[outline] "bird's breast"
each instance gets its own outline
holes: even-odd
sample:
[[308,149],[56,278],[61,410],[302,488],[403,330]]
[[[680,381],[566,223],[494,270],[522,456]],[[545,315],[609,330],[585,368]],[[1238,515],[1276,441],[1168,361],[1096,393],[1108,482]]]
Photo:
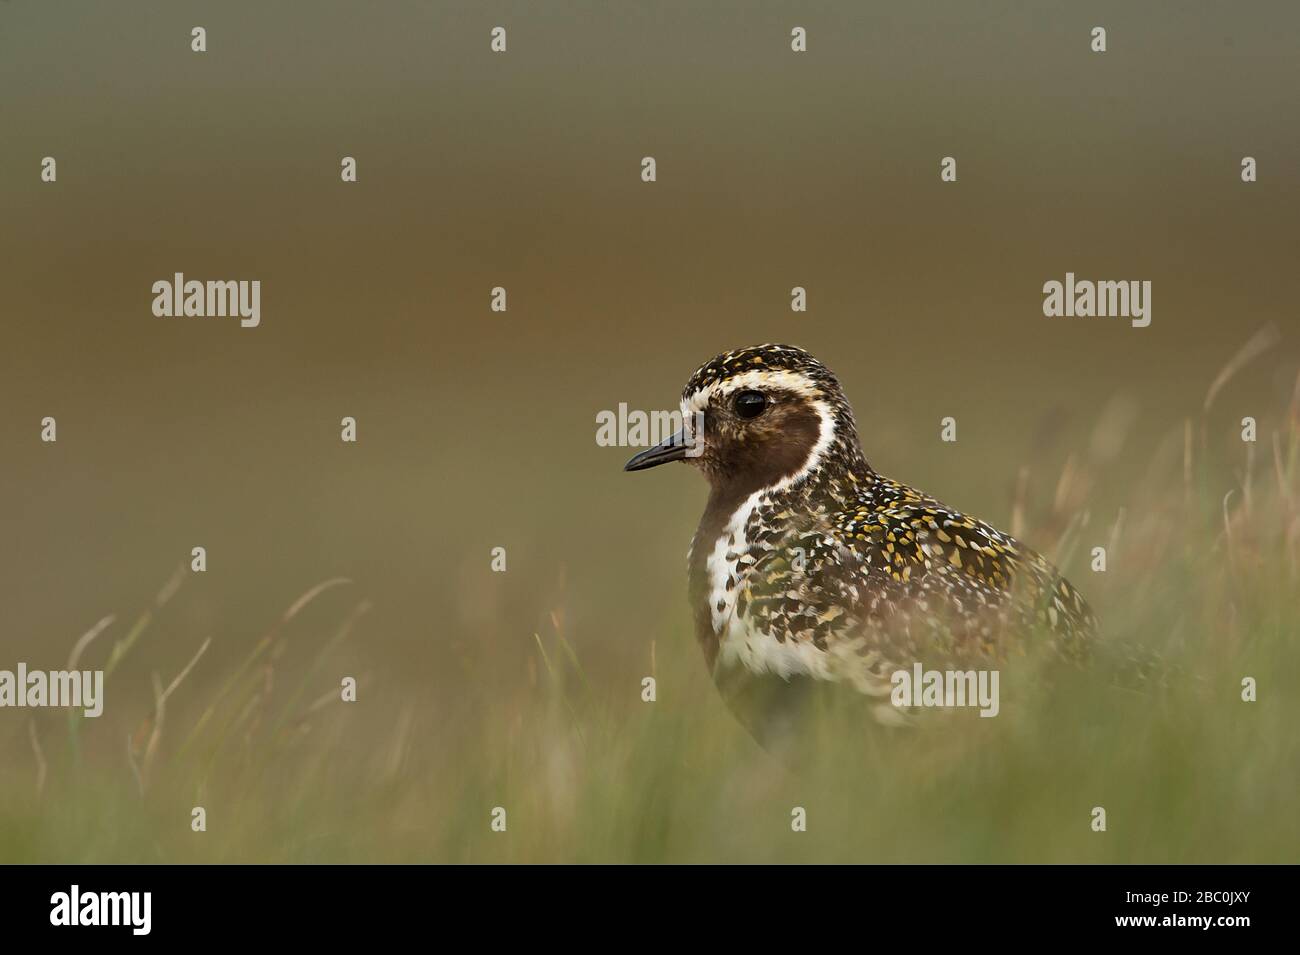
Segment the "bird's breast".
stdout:
[[750,546],[746,533],[748,522],[762,496],[760,491],[738,502],[725,502],[712,498],[693,540],[688,561],[689,591],[697,635],[704,651],[707,664],[713,670],[717,661],[721,644],[727,637],[736,615],[737,598],[743,581],[742,560],[749,554]]

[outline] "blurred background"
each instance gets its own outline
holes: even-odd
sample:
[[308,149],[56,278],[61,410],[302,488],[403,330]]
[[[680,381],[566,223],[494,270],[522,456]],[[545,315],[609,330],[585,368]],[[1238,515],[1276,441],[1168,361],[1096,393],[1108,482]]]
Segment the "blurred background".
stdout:
[[[1171,518],[1191,570],[1165,582],[1195,592],[1215,569],[1221,499],[1294,437],[1300,200],[1300,8],[1290,3],[382,3],[46,3],[0,2],[0,449],[0,667],[62,668],[75,641],[107,614],[117,618],[88,648],[82,666],[101,666],[149,607],[152,614],[109,679],[105,715],[69,732],[62,714],[0,711],[0,860],[377,859],[659,860],[779,857],[733,833],[785,827],[793,789],[714,699],[689,627],[684,557],[706,490],[687,467],[624,475],[629,450],[595,444],[598,410],[672,408],[690,371],[718,351],[769,340],[799,344],[828,362],[846,385],[872,465],[1053,552],[1099,610],[1163,644],[1172,632],[1131,603],[1149,588],[1132,563],[1099,582],[1057,545],[1087,519],[1082,546],[1141,522],[1146,509],[1186,496],[1185,435],[1192,433],[1202,525]],[[1040,849],[1056,861],[1084,858],[1091,845],[1048,850],[1040,829],[996,846],[988,814],[954,824],[963,839],[930,841],[935,817],[894,823],[893,855],[832,839],[805,858],[1016,860]],[[615,789],[564,802],[553,788],[594,784],[593,724],[611,741],[649,732],[639,680],[664,670],[654,717],[674,727],[655,764],[636,743],[618,766],[649,766],[626,818],[645,820],[645,799],[673,804],[672,814],[630,838]],[[261,279],[262,321],[153,317],[151,284],[176,272],[198,279]],[[1152,321],[1044,318],[1041,286],[1070,270],[1080,279],[1152,281]],[[1183,822],[1247,801],[1260,815],[1204,850],[1244,860],[1277,848],[1270,775],[1242,798],[1206,799]],[[240,830],[196,847],[188,838],[189,806],[240,780]],[[210,638],[211,644],[169,703],[152,786],[137,777],[156,720],[153,673],[166,685]],[[313,710],[313,730],[286,742],[285,725],[347,674],[362,678],[359,703]],[[512,798],[531,810],[532,842],[490,843],[487,810]],[[1293,577],[1258,578],[1255,608],[1274,624],[1294,603]],[[312,599],[247,671],[238,668],[300,595],[337,576],[351,580]],[[214,698],[228,700],[230,741],[182,747]],[[1290,551],[1289,458],[1280,452],[1273,532]],[[198,544],[209,560],[159,607],[154,598]],[[1128,858],[1160,862],[1192,849],[1173,831]],[[754,773],[773,789],[771,807],[731,799]],[[1253,337],[1254,357],[1206,402],[1211,383]],[[510,748],[557,708],[567,728]],[[1238,435],[1244,415],[1259,419],[1257,462]],[[573,804],[606,822],[577,834]],[[717,844],[704,817],[742,826]],[[959,441],[940,443],[939,420],[956,416]],[[355,446],[338,440],[343,415],[359,422]],[[808,53],[790,52],[791,27],[807,28]],[[340,182],[341,157],[357,158],[358,183]],[[492,27],[508,29],[508,53],[489,51]],[[1240,181],[1242,156],[1258,159],[1259,182]],[[1091,27],[1107,28],[1108,52],[1090,52]],[[57,444],[38,440],[45,415],[58,419]],[[58,183],[39,181],[43,156],[57,158]],[[943,156],[957,158],[958,182],[939,182]],[[808,312],[790,312],[794,285],[808,288]],[[488,309],[493,286],[508,289],[508,312]],[[640,181],[641,157],[657,158],[658,182]],[[506,547],[508,572],[491,573],[491,548]],[[192,27],[207,29],[207,53],[190,52]],[[1033,776],[1043,742],[1016,765]],[[1295,770],[1290,748],[1271,771]]]

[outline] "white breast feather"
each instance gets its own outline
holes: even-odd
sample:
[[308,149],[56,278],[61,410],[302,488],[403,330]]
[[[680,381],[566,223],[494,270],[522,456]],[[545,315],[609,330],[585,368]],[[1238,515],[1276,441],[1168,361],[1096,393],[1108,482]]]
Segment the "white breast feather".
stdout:
[[[743,584],[737,567],[739,560],[748,550],[745,528],[750,516],[768,491],[764,490],[751,495],[735,512],[719,537],[706,563],[709,582],[710,613],[714,631],[719,635],[719,653],[717,665],[723,667],[740,664],[754,674],[771,673],[787,680],[794,675],[806,675],[825,680],[833,679],[830,664],[830,655],[818,649],[809,642],[779,641],[769,633],[756,630],[748,617],[736,615],[736,597]],[[735,577],[738,583],[728,590],[727,580]]]
[[[891,691],[888,679],[870,672],[854,644],[841,640],[825,650],[818,649],[811,641],[788,639],[780,642],[771,633],[757,629],[751,617],[736,613],[737,595],[746,584],[738,567],[740,558],[749,551],[745,525],[769,491],[765,488],[746,499],[728,521],[705,562],[709,583],[708,599],[712,625],[719,638],[719,651],[716,666],[722,668],[740,665],[755,675],[771,674],[787,680],[795,676],[807,676],[820,680],[836,682],[843,680],[868,696],[886,696]],[[737,583],[729,589],[726,582],[734,577]]]

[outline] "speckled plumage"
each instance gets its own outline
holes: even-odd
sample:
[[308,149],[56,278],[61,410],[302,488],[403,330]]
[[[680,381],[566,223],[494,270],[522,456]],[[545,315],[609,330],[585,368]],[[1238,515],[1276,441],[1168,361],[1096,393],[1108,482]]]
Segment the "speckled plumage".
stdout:
[[[833,373],[805,351],[787,345],[762,345],[731,351],[710,360],[692,375],[681,398],[685,418],[703,411],[704,453],[693,460],[707,475],[713,488],[689,554],[690,597],[704,654],[724,695],[739,697],[756,677],[844,684],[882,703],[873,710],[884,721],[898,720],[888,701],[891,673],[921,661],[926,667],[959,668],[995,664],[1042,634],[1054,650],[1075,661],[1087,656],[1096,623],[1085,601],[1045,558],[990,525],[954,510],[927,494],[877,474],[863,457],[853,413]],[[740,392],[757,390],[767,397],[766,409],[751,422],[729,408]]]

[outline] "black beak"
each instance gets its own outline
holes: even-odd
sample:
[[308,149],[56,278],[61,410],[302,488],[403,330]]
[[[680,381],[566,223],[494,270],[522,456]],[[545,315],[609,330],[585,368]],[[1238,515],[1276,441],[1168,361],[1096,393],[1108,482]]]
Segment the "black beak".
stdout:
[[657,445],[641,452],[630,459],[625,465],[624,471],[634,471],[646,469],[666,463],[685,459],[687,455],[687,443],[684,431],[680,430],[675,434]]

